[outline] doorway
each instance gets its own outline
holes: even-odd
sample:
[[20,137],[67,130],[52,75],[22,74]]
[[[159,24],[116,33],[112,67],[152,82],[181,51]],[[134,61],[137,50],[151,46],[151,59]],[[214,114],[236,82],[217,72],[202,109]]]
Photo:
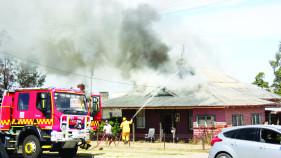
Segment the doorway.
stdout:
[[162,129],[163,127],[163,132],[166,134],[171,134],[171,128],[173,125],[173,117],[172,113],[164,113],[163,116],[163,121],[162,119],[163,125]]

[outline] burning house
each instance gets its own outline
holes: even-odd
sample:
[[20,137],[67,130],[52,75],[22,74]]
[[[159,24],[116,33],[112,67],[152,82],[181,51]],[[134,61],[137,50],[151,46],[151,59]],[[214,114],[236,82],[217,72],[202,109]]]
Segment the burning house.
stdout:
[[[256,124],[261,124],[266,121],[274,123],[272,119],[266,115],[265,108],[268,107],[278,107],[280,104],[280,96],[252,85],[242,83],[218,71],[205,71],[204,74],[207,80],[205,86],[197,88],[196,90],[185,89],[184,91],[171,90],[167,87],[160,90],[137,115],[134,119],[134,129],[136,139],[143,139],[149,128],[155,128],[156,137],[160,138],[164,132],[167,135],[171,134],[171,129],[172,127],[176,128],[176,139],[188,141],[187,140],[200,133],[200,127],[212,128],[219,126],[232,126]],[[152,96],[153,92],[145,94],[134,92],[121,97],[107,100],[102,103],[104,109],[122,109],[122,115],[130,119],[143,104]]]

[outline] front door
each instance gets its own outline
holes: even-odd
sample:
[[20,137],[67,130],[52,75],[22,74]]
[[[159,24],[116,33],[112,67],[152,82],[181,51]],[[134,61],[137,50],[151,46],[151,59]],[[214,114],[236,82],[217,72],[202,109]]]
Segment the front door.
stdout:
[[166,134],[171,134],[171,128],[173,125],[173,119],[172,115],[173,117],[172,113],[164,113],[163,116],[163,121],[162,119],[163,125],[163,132]]

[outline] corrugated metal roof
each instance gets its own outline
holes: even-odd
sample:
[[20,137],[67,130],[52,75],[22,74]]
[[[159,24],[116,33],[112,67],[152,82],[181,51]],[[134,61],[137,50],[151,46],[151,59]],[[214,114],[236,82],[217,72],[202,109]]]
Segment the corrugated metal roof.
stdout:
[[[271,93],[262,89],[258,87],[240,82],[226,75],[219,71],[213,70],[209,70],[207,71],[203,71],[203,74],[207,77],[206,85],[199,89],[195,91],[187,90],[185,92],[181,92],[173,91],[175,95],[165,96],[162,95],[154,97],[146,106],[146,108],[175,107],[184,107],[207,106],[234,106],[257,105],[269,105],[274,103],[263,99],[281,99],[281,96]],[[151,95],[138,93],[132,93],[121,97],[107,100],[104,100],[102,104],[103,108],[139,108],[149,99]],[[159,93],[163,94],[163,91]],[[171,93],[170,91],[167,93]]]

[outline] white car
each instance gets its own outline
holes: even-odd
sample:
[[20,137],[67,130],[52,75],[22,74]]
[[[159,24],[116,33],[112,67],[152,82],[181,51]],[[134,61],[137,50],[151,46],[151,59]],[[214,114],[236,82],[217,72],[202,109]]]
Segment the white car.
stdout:
[[227,128],[223,129],[221,133],[220,133],[212,139],[210,152],[209,153],[209,158],[269,158],[281,158],[281,126],[273,125],[250,125],[248,126],[240,126]]

